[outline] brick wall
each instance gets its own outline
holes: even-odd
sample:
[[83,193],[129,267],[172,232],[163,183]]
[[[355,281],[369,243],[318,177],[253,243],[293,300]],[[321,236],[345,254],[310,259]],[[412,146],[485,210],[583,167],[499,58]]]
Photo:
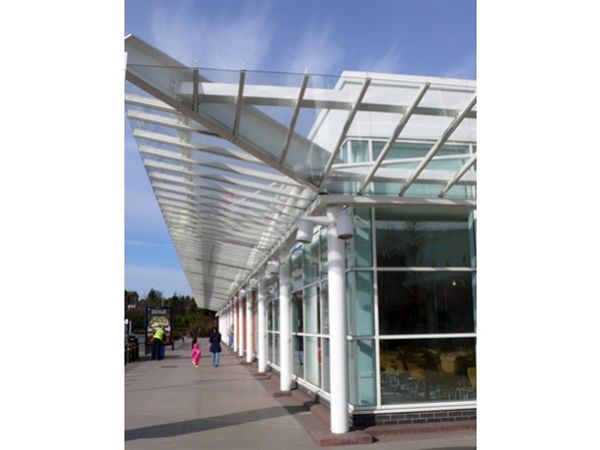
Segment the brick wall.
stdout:
[[437,411],[419,412],[401,413],[379,414],[360,414],[353,415],[353,426],[358,427],[362,427],[386,425],[398,425],[428,423],[450,422],[463,421],[471,421],[476,420],[476,409],[467,409],[465,410],[453,410]]

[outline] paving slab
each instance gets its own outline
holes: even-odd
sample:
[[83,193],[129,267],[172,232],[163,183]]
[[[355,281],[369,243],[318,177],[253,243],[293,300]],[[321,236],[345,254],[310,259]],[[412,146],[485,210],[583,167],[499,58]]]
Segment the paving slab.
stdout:
[[[194,368],[191,359],[191,342],[176,344],[176,350],[166,349],[166,358],[158,362],[143,357],[125,366],[125,450],[220,450],[224,449],[275,450],[301,450],[321,449],[310,436],[310,429],[322,421],[315,418],[297,396],[274,398],[265,385],[275,381],[253,376],[252,366],[242,366],[238,357],[227,351],[222,352],[220,366],[216,368],[210,366],[211,360],[207,340],[200,340],[203,355],[198,369]],[[474,431],[423,436],[385,436],[372,444],[336,447],[351,450],[370,450],[391,449],[418,450],[475,448]]]

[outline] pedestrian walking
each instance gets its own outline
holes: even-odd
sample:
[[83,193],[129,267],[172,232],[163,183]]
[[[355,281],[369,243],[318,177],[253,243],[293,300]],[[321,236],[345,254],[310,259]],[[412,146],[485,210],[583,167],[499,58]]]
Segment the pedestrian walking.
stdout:
[[209,334],[210,350],[212,354],[212,363],[213,367],[218,367],[219,363],[221,348],[220,342],[222,338],[220,333],[215,326]]
[[192,356],[192,361],[195,368],[198,368],[201,356],[201,351],[200,347],[198,343],[194,343],[191,354]]

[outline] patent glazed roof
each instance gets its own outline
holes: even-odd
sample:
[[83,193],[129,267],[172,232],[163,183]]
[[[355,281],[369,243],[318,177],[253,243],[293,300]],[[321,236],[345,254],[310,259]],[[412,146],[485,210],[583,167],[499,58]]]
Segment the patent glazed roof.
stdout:
[[189,68],[130,34],[126,39],[128,89],[126,93],[127,114],[145,167],[195,299],[201,307],[219,310],[240,286],[292,232],[299,217],[303,215],[319,193],[369,196],[475,199],[476,129],[475,85],[473,81],[350,72],[335,76]]

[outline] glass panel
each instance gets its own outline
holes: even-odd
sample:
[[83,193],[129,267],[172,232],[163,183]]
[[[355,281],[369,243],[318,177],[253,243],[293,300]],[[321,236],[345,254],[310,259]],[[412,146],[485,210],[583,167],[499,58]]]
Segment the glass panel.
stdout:
[[474,332],[474,311],[472,274],[463,272],[380,272],[378,274],[378,305],[380,334],[422,334],[445,333],[465,333]]
[[468,222],[468,211],[457,211],[441,210],[431,211],[415,208],[377,208],[375,212],[376,218],[377,262],[379,267],[445,267],[449,266],[466,267],[471,266],[470,249],[471,235]]
[[192,100],[193,88],[192,84],[193,78],[193,69],[182,67],[164,67],[153,65],[145,65],[127,64],[127,70],[175,100],[180,101],[188,107],[192,108]]
[[347,141],[343,144],[342,148],[340,152],[340,156],[342,160],[344,163],[348,163],[350,158],[350,142],[352,141]]
[[358,163],[365,162],[369,161],[369,147],[368,149],[369,141],[357,141],[355,140],[350,142],[350,154],[349,163]]
[[320,386],[320,365],[318,359],[320,350],[318,346],[319,338],[306,336],[305,338],[306,350],[305,360],[306,362],[306,379],[311,383],[317,386]]
[[321,278],[327,278],[328,272],[327,248],[327,228],[322,228],[319,234],[320,238],[320,250],[321,272]]
[[273,301],[273,331],[279,331],[279,318],[280,320],[279,313],[279,303],[278,299]]
[[[406,192],[405,196],[410,197],[437,197],[443,188],[443,184],[433,185],[435,184],[421,183],[415,182]],[[445,198],[453,198],[457,199],[474,198],[474,192],[472,186],[455,185],[446,193]],[[455,175],[452,172],[450,176]]]
[[313,282],[317,281],[319,272],[319,235],[318,233],[313,236],[312,242],[303,246],[303,255],[304,259],[303,263],[304,277],[304,284],[309,284]]
[[267,337],[267,360],[273,362],[274,362],[273,356],[273,334],[268,332]]
[[327,282],[321,283],[321,304],[322,312],[321,319],[322,327],[321,334],[329,334],[329,320],[328,297],[328,286]]
[[293,347],[293,373],[301,378],[304,378],[304,374],[303,370],[304,364],[304,343],[303,341],[304,337],[302,336],[292,335]]
[[280,356],[280,341],[278,333],[273,335],[274,339],[274,357],[273,361],[276,365],[280,366],[281,365]]
[[302,257],[303,250],[303,246],[301,245],[294,249],[291,255],[291,287],[292,291],[294,291],[302,288],[303,284]]
[[292,309],[292,332],[304,332],[303,321],[303,295],[302,291],[294,293],[291,297]]
[[372,267],[372,252],[371,229],[371,225],[370,208],[355,208],[353,212],[354,226],[354,230],[355,234],[353,239],[347,240],[348,258],[348,267]]
[[273,331],[273,302],[269,302],[267,305],[267,330],[269,331]]
[[349,334],[356,335],[374,335],[374,315],[373,276],[372,272],[355,272],[347,274],[348,286],[348,315],[349,321],[348,326]]
[[304,290],[305,300],[305,332],[310,333],[319,333],[319,296],[318,287],[314,286]]
[[456,339],[385,340],[380,340],[381,384],[381,392],[382,404],[387,404],[476,399],[476,383],[475,338],[470,338]]
[[330,392],[330,384],[329,361],[329,340],[330,339],[326,338],[321,339],[322,343],[322,347],[323,357],[322,361],[323,367],[322,371],[323,375],[323,388],[326,392]]
[[375,363],[375,344],[373,340],[361,340],[359,341],[353,341],[349,342],[349,366],[350,388],[350,402],[355,405],[374,405],[376,402],[376,386]]

